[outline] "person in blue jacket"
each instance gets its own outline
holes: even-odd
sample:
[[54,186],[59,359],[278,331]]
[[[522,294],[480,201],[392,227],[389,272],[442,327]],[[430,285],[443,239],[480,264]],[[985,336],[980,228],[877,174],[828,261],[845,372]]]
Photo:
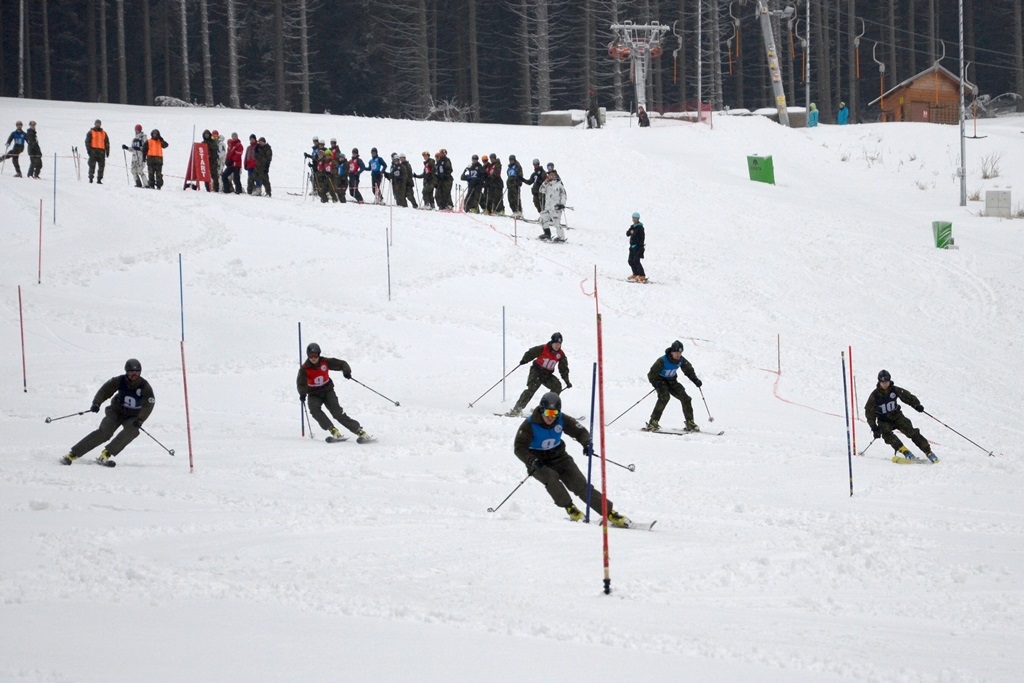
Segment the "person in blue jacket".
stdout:
[[849,117],[849,110],[845,102],[840,101],[839,108],[837,115],[837,123],[840,125],[847,125]]
[[809,106],[808,116],[807,121],[807,127],[817,127],[819,120],[819,112],[817,108],[815,103],[811,102]]
[[[528,474],[542,483],[556,505],[566,511],[572,521],[580,521],[585,514],[571,501],[570,491],[586,503],[589,495],[589,505],[596,513],[601,514],[603,493],[589,484],[572,457],[568,455],[563,439],[563,433],[581,443],[585,455],[590,455],[592,446],[591,437],[587,429],[572,417],[562,413],[561,398],[556,392],[547,392],[542,398],[537,408],[521,423],[514,440],[514,454],[527,466]],[[629,527],[630,520],[613,509],[612,501],[607,500],[608,522],[616,527]]]
[[657,392],[658,398],[648,424],[642,429],[655,432],[660,430],[659,421],[671,397],[675,397],[681,402],[685,421],[685,431],[692,432],[701,431],[695,422],[691,399],[677,379],[677,375],[680,371],[700,389],[702,382],[696,375],[692,364],[682,356],[683,346],[681,341],[675,340],[670,347],[665,349],[665,354],[654,362],[648,374],[648,380]]
[[371,149],[371,157],[368,165],[371,175],[371,182],[374,199],[373,204],[384,204],[382,189],[382,183],[387,166],[387,164],[383,158],[379,156],[377,148],[375,147]]
[[18,178],[22,177],[19,160],[20,154],[24,151],[26,142],[26,132],[22,129],[23,123],[17,120],[15,130],[11,132],[6,142],[7,151],[4,157],[11,159],[15,172],[14,177]]

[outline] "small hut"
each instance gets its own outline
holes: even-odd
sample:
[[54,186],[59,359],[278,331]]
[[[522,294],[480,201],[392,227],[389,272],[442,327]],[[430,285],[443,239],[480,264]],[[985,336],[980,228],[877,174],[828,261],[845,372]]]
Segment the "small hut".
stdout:
[[[960,120],[958,115],[960,79],[937,62],[929,68],[902,82],[869,103],[869,107],[878,107],[881,112],[881,122],[904,121],[956,124]],[[973,97],[977,95],[977,87],[964,80],[965,93]]]

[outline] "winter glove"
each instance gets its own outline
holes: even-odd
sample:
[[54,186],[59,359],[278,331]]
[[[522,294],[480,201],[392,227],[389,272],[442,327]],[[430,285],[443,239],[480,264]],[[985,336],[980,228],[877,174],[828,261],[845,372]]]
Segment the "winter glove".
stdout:
[[584,444],[582,447],[584,456],[588,457],[591,455],[592,449],[592,444],[588,443],[589,444]]
[[105,157],[108,158],[109,158],[109,154],[110,154],[109,150],[106,150],[105,153]]
[[877,439],[881,437],[881,431],[880,429],[876,427],[877,428],[873,428],[872,433],[874,439]]
[[136,429],[141,428],[143,423],[140,419],[137,418],[133,420],[132,425],[133,427],[138,428]]
[[127,151],[130,148],[127,145],[123,144],[122,145],[122,149]]
[[100,405],[94,404],[90,407],[90,411],[94,413],[98,413],[100,409]]
[[305,404],[307,396],[305,394],[301,394],[303,395],[300,395],[300,403]]
[[702,382],[699,378],[694,380],[694,384],[697,388],[701,388],[702,386]]
[[566,384],[565,389],[569,389],[573,386],[571,382],[567,381],[566,380]]
[[529,461],[528,466],[531,473],[536,471],[544,467],[544,463],[538,458],[534,457]]
[[352,379],[352,373],[349,371],[343,371],[343,375],[345,379],[350,380]]
[[565,206],[562,204],[556,204],[555,207],[558,210],[564,210]]
[[918,412],[924,412],[924,408],[922,404],[917,404],[919,405],[915,406],[915,410]]

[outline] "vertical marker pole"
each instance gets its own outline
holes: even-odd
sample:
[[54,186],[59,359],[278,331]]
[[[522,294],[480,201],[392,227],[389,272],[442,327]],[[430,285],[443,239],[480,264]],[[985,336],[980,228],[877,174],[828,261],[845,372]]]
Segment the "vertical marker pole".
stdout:
[[598,361],[598,390],[600,415],[601,477],[603,495],[602,502],[603,564],[604,568],[603,591],[606,595],[611,593],[610,568],[610,558],[608,532],[608,520],[606,462],[606,444],[603,381],[603,354],[602,325],[598,294],[597,268],[595,264],[594,271],[594,294],[595,302]]
[[844,409],[846,417],[846,425],[848,453],[849,478],[850,486],[850,496],[853,496],[852,450],[851,443],[849,412],[849,404],[847,400],[846,373],[847,375],[845,353],[841,351],[842,363],[841,371],[843,383],[843,393]]
[[179,252],[179,287],[181,318],[181,335],[180,346],[182,370],[184,401],[186,421],[186,427],[189,456],[189,469],[190,473],[194,471],[194,460],[191,436],[190,417],[187,383],[187,378],[185,354],[185,339],[184,316],[183,293],[183,274],[182,257]]
[[39,217],[39,240],[38,253],[38,271],[37,284],[41,284],[41,272],[42,250],[42,234],[43,212],[43,200],[40,198]]
[[[593,442],[594,427],[595,417],[595,409],[597,382],[597,363],[593,363],[592,382],[592,391],[590,413],[590,423],[591,445]],[[592,488],[591,485],[593,454],[593,449],[590,447],[588,455],[587,475],[588,493],[586,503],[586,522],[589,523],[591,507],[590,508]]]
[[[299,355],[300,367],[305,360],[302,340],[301,321],[298,324],[298,333]],[[304,438],[306,434],[305,431],[305,414],[303,405],[300,400],[300,414],[301,436]],[[312,438],[312,430],[310,434]]]
[[388,231],[386,231],[386,249],[387,271],[388,300],[390,303],[391,299],[391,282],[390,259],[390,242],[388,238]]
[[855,395],[854,376],[853,367],[852,346],[848,346],[849,362],[849,379],[850,383],[849,390],[850,396],[851,416],[848,417],[851,426],[852,442],[852,452],[857,453],[856,440],[856,415],[857,403]]
[[19,315],[21,334],[21,346],[23,370],[23,391],[27,394],[27,383],[26,360],[24,337],[24,330],[21,288],[19,284],[18,289]]
[[503,376],[502,383],[502,403],[504,403],[506,399],[506,384],[505,380],[506,370],[506,310],[504,305],[502,308],[502,372]]
[[57,172],[56,174],[57,155],[58,154],[54,153],[54,160],[52,169],[53,177],[53,220],[54,226],[56,223],[56,180]]

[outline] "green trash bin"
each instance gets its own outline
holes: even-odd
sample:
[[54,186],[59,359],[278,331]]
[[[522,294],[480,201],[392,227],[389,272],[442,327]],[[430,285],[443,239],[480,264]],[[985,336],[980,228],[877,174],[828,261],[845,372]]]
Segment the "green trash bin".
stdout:
[[750,180],[760,182],[771,184],[775,184],[773,161],[771,156],[762,157],[760,156],[747,156],[749,176]]
[[950,248],[954,243],[952,235],[952,223],[943,221],[933,221],[932,225],[935,244],[936,248],[946,249]]

